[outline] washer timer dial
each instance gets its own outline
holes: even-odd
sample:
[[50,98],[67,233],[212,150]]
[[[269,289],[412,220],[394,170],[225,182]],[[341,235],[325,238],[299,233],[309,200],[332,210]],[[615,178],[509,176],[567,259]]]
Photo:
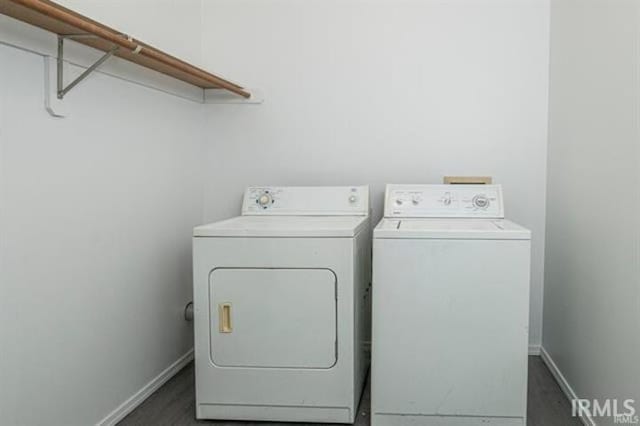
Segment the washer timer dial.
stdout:
[[483,194],[479,194],[479,195],[474,196],[472,200],[474,207],[480,209],[484,209],[488,208],[490,204],[490,200],[487,196]]

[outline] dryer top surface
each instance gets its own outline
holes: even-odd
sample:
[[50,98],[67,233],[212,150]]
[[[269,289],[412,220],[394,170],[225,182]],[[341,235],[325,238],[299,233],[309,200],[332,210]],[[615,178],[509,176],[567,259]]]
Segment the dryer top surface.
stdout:
[[194,228],[194,237],[353,237],[369,225],[369,216],[239,216],[233,218]]

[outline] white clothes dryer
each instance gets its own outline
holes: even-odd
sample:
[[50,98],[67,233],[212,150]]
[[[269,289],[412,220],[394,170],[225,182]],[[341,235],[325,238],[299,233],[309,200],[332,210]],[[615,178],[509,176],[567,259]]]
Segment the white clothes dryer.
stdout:
[[342,423],[354,422],[368,367],[367,346],[370,336],[369,302],[371,244],[368,187],[250,187],[245,192],[241,216],[195,228],[193,241],[194,259],[194,306],[196,385],[196,416],[200,419]]

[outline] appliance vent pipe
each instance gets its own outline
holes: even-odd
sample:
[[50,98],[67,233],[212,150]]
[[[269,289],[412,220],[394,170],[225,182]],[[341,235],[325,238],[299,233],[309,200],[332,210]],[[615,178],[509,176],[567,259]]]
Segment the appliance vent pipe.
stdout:
[[193,302],[189,302],[185,307],[184,312],[184,318],[185,320],[190,322],[193,321],[194,316],[193,307]]

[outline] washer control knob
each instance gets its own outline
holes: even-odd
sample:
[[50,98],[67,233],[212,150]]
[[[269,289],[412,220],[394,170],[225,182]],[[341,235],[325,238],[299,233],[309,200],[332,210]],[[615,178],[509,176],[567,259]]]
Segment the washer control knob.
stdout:
[[446,192],[448,193],[445,193],[443,200],[444,205],[446,206],[450,206],[452,202],[452,197],[450,192]]
[[358,197],[355,195],[351,195],[349,198],[349,202],[352,204],[356,203],[358,201]]
[[490,202],[487,196],[483,194],[481,194],[475,196],[472,201],[474,206],[477,208],[481,209],[485,209],[489,206]]
[[420,203],[421,199],[418,197],[413,197],[412,199],[412,203],[415,207],[416,206]]
[[403,203],[404,202],[400,199],[397,199],[396,198],[395,203],[397,206],[401,206]]
[[263,193],[257,200],[258,204],[261,206],[265,207],[270,204],[272,203],[272,199],[271,195],[267,193]]

